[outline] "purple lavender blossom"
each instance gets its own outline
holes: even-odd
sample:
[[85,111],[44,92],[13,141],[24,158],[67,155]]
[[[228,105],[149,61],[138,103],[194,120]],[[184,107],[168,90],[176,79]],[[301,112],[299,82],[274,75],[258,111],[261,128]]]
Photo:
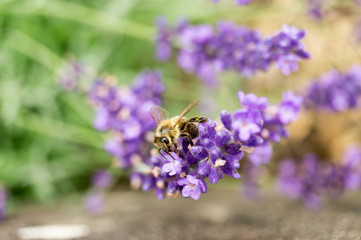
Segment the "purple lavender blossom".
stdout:
[[323,7],[325,0],[308,0],[308,13],[310,17],[317,20],[321,20],[324,16]]
[[58,82],[61,87],[66,91],[79,91],[81,90],[82,80],[86,78],[90,73],[89,74],[89,69],[86,68],[86,66],[79,62],[69,59],[70,60],[66,61],[65,66],[60,72],[58,78]]
[[235,0],[238,5],[246,5],[253,1],[254,0]]
[[[188,73],[193,73],[206,82],[210,86],[216,86],[218,79],[218,74],[223,71],[232,70],[241,73],[246,77],[250,77],[260,71],[266,71],[272,63],[277,63],[277,67],[281,69],[287,76],[292,71],[298,71],[298,62],[302,59],[308,59],[310,56],[301,42],[305,35],[305,31],[299,30],[295,27],[286,25],[283,26],[281,31],[269,37],[263,38],[255,31],[242,26],[237,26],[230,22],[219,22],[216,28],[209,25],[184,25],[176,31],[174,29],[172,37],[167,37],[172,41],[167,41],[167,45],[177,46],[178,51],[177,59],[179,67]],[[157,46],[162,45],[164,41],[163,36],[169,34],[169,29],[159,28]],[[250,1],[239,1],[244,3]]]
[[244,165],[244,177],[243,192],[246,197],[250,199],[255,200],[259,199],[261,197],[261,193],[258,181],[261,176],[262,176],[263,172],[260,166],[255,165],[251,163],[252,164],[248,163]]
[[276,63],[276,67],[281,70],[284,75],[288,75],[287,76],[291,74],[291,72],[297,72],[298,70],[298,61],[299,63],[301,59],[297,56],[293,54],[288,54],[290,55],[279,57]]
[[0,220],[1,220],[5,217],[6,213],[6,200],[7,194],[5,190],[6,189],[3,189],[0,185]]
[[279,165],[279,168],[277,180],[277,188],[284,194],[289,197],[302,200],[307,207],[314,210],[320,208],[324,199],[331,197],[333,198],[337,197],[346,190],[356,190],[360,188],[361,184],[361,148],[356,146],[351,146],[345,153],[342,161],[337,164],[326,162],[321,162],[315,155],[309,154],[305,155],[301,163],[297,164],[294,160],[290,159],[282,161]]
[[258,98],[255,94],[251,93],[246,95],[244,92],[240,91],[239,93],[238,91],[238,97],[242,106],[246,108],[253,109],[262,110],[266,109],[268,105],[268,101],[267,98],[263,97]]
[[296,120],[303,100],[302,97],[294,95],[292,92],[288,91],[283,94],[283,99],[280,105],[278,110],[277,115],[281,123],[286,124],[287,124]]
[[[284,105],[289,105],[296,117],[301,103],[301,98],[289,92],[284,94],[284,98],[279,106],[269,105],[267,98],[257,96],[253,94],[247,95],[240,91],[238,95],[242,107],[232,114],[222,111],[220,115],[223,125],[209,119],[208,122],[198,124],[199,134],[199,138],[194,139],[194,146],[190,146],[187,138],[181,138],[178,140],[179,152],[179,157],[174,153],[169,154],[162,152],[165,159],[156,152],[154,152],[150,160],[144,162],[145,171],[140,171],[136,174],[132,174],[131,179],[132,185],[142,186],[143,190],[148,190],[155,189],[157,197],[162,199],[166,193],[170,196],[176,196],[180,194],[184,197],[191,197],[194,199],[199,199],[200,195],[206,191],[207,187],[205,181],[208,177],[210,184],[215,184],[226,175],[236,179],[242,178],[238,171],[245,151],[251,153],[249,157],[252,166],[256,167],[269,162],[272,154],[272,150],[271,143],[273,140],[271,133],[275,131],[272,127],[276,122],[285,131],[285,126],[296,119],[293,117],[284,122],[280,118],[281,114],[277,114]],[[109,148],[114,152],[112,145],[111,143]],[[257,149],[252,153],[252,146]],[[275,109],[272,112],[269,108]],[[256,185],[249,182],[252,186]]]
[[95,172],[93,176],[92,181],[93,186],[94,186],[101,189],[105,189],[109,187],[111,183],[112,179],[110,174],[105,170],[99,170]]
[[[246,5],[254,0],[235,0],[236,3],[241,6]],[[208,0],[210,1],[214,1],[212,2],[217,3],[220,1],[218,0]]]
[[182,170],[182,164],[181,160],[176,154],[172,152],[171,154],[166,154],[165,159],[166,157],[166,162],[162,167],[162,172],[168,173],[169,176],[173,176],[177,174],[180,174]]
[[307,108],[313,108],[317,110],[326,111],[335,113],[345,111],[349,109],[357,109],[359,104],[359,99],[361,95],[361,66],[356,65],[344,73],[339,72],[335,70],[332,70],[326,73],[318,79],[313,82],[307,91],[304,98],[305,100],[305,104]]
[[266,142],[262,145],[257,147],[253,153],[249,154],[248,158],[252,164],[256,166],[260,166],[262,164],[268,164],[272,156],[273,150],[272,146],[271,145],[269,142]]
[[198,179],[194,176],[190,174],[188,174],[187,177],[179,180],[176,182],[181,186],[183,186],[182,192],[182,196],[186,198],[188,197],[192,197],[194,200],[198,200],[200,197],[201,193],[205,193],[207,190],[204,180],[200,179]]
[[86,211],[92,214],[98,214],[102,212],[104,208],[104,197],[102,193],[95,192],[91,192],[85,199],[85,201],[84,203]]
[[164,90],[164,86],[161,80],[161,74],[156,71],[145,70],[142,74],[136,77],[133,84],[130,89],[125,87],[118,87],[112,78],[98,79],[88,93],[88,97],[97,110],[94,124],[97,129],[103,131],[111,131],[113,134],[113,138],[106,141],[105,145],[105,149],[117,159],[120,166],[125,169],[130,167],[135,164],[149,158],[149,153],[145,152],[150,148],[148,141],[151,134],[155,127],[155,124],[149,113],[150,107],[154,105],[160,105],[162,101],[161,96]]
[[359,147],[355,146],[350,146],[347,150],[344,155],[343,162],[344,167],[345,165],[344,171],[348,174],[345,174],[345,176],[343,180],[344,182],[345,188],[349,190],[356,190],[360,188],[361,184],[361,150]]
[[[153,146],[155,124],[149,113],[150,106],[161,105],[164,87],[160,80],[161,76],[158,72],[146,71],[137,77],[130,88],[118,87],[113,78],[98,79],[87,96],[97,111],[95,127],[103,131],[110,131],[112,137],[105,142],[105,149],[115,158],[114,162],[122,169],[130,170],[130,181],[132,188],[147,191],[154,190],[158,199],[162,199],[167,195],[173,197],[180,196],[199,199],[201,194],[207,191],[206,178],[211,184],[215,184],[226,175],[239,180],[241,176],[238,171],[244,152],[252,153],[252,148],[256,147],[256,152],[250,158],[255,166],[269,161],[272,150],[270,144],[275,138],[275,133],[279,134],[278,141],[287,134],[280,134],[281,130],[286,132],[285,125],[295,120],[301,103],[300,98],[290,93],[285,93],[284,98],[279,106],[269,105],[267,98],[241,92],[238,95],[241,107],[232,114],[222,110],[220,115],[223,125],[210,119],[205,123],[198,123],[199,137],[193,140],[195,145],[191,146],[187,138],[178,138],[178,145],[179,155],[173,152],[169,154],[162,151],[160,155],[156,149],[150,150]],[[101,203],[99,195],[109,184],[111,180],[105,171],[98,171],[92,180],[97,191],[97,195],[89,197],[88,204],[90,209],[101,209]],[[198,33],[185,36],[182,41],[191,43],[207,41],[208,36],[212,34],[213,29],[203,25]],[[290,39],[300,38],[297,31],[290,30]]]
[[164,17],[160,17],[156,19],[156,25],[160,34],[158,35],[157,36],[156,40],[157,44],[156,49],[156,59],[163,62],[168,60],[171,54],[171,50],[170,39],[173,33],[173,30],[169,27],[165,18]]
[[249,111],[239,110],[233,114],[233,118],[234,118],[232,126],[233,129],[236,129],[237,133],[235,134],[237,134],[236,138],[241,140],[242,141],[248,141],[253,133],[254,134],[261,132],[262,123],[263,123],[260,119],[260,114],[256,111]]
[[316,210],[320,208],[322,201],[320,194],[322,190],[320,183],[322,178],[320,174],[320,169],[321,167],[314,155],[306,155],[303,161],[301,166],[296,166],[296,163],[292,160],[287,160],[283,162],[279,165],[279,175],[277,183],[278,189],[287,196],[297,199],[297,198],[301,199],[308,208]]

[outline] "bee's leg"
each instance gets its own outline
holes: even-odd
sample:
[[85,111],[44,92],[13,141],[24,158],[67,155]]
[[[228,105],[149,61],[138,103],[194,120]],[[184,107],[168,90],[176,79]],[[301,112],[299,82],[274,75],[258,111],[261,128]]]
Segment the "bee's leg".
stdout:
[[162,153],[161,152],[162,149],[160,147],[158,151],[161,156],[165,159],[166,159]]
[[172,146],[170,145],[169,144],[168,149],[169,150],[165,151],[168,155],[170,155],[173,160],[175,160],[173,156],[172,157],[171,152],[174,152],[174,150]]
[[177,143],[175,142],[173,142],[175,149],[177,155],[179,156],[179,152]]
[[190,134],[186,132],[183,133],[179,136],[182,137],[187,137],[189,142],[190,146],[194,146],[194,144],[192,140],[192,138]]
[[173,156],[172,157],[171,152],[168,152],[168,156],[169,154],[173,160],[175,160]]
[[206,117],[195,117],[188,119],[187,123],[188,122],[192,122],[203,123],[208,121],[208,118]]

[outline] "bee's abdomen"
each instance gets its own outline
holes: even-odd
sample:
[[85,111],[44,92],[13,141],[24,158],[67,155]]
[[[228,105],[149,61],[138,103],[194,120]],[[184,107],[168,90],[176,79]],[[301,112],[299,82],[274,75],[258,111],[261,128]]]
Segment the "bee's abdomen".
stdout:
[[186,132],[189,133],[192,138],[193,139],[199,136],[199,131],[197,125],[193,123],[192,123],[189,122],[185,124],[183,128],[182,132]]

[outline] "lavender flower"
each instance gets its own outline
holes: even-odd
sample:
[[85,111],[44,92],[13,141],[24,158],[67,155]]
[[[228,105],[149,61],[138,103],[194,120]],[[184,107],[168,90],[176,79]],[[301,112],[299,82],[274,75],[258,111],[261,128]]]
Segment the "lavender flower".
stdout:
[[284,194],[289,197],[302,200],[307,207],[311,209],[319,209],[321,206],[324,199],[331,197],[337,197],[346,190],[356,190],[360,188],[361,184],[361,148],[354,146],[348,149],[344,155],[343,160],[336,164],[328,162],[322,162],[314,155],[309,154],[304,157],[301,164],[297,164],[294,160],[290,159],[282,161],[279,165],[279,170],[277,180],[277,188]]
[[278,189],[286,195],[292,198],[298,198],[302,200],[307,207],[314,210],[318,209],[321,205],[322,200],[320,196],[322,189],[320,183],[322,178],[320,174],[320,165],[317,159],[312,155],[306,155],[303,161],[301,166],[296,167],[294,160],[287,160],[283,162],[279,165],[279,177],[277,183]]
[[166,158],[166,162],[162,167],[162,172],[168,173],[169,176],[173,176],[177,174],[180,174],[182,170],[182,164],[181,160],[176,154],[172,152],[171,154],[168,154],[164,157]]
[[161,73],[154,71],[146,70],[140,75],[136,77],[132,87],[130,89],[126,87],[117,87],[116,83],[113,78],[98,79],[88,94],[89,99],[96,109],[96,115],[94,125],[99,131],[111,131],[114,136],[105,143],[105,149],[116,158],[120,167],[126,169],[149,158],[150,144],[149,145],[150,136],[155,127],[155,124],[149,113],[150,107],[154,105],[160,105],[162,101],[161,96],[164,90],[164,86],[161,81]]
[[248,158],[254,166],[259,166],[262,164],[268,164],[272,156],[273,150],[273,149],[270,143],[269,142],[265,142],[264,144],[257,147],[253,153],[249,154]]
[[0,220],[1,220],[5,217],[6,213],[6,200],[7,194],[5,190],[5,189],[2,188],[0,184]]
[[[236,3],[241,6],[246,5],[254,0],[235,0]],[[215,3],[217,3],[220,1],[218,0],[209,0],[212,1]]]
[[107,171],[103,170],[99,170],[94,173],[92,181],[93,185],[94,186],[101,189],[105,189],[109,187],[112,181],[111,176]]
[[185,197],[191,197],[195,200],[198,200],[200,197],[201,193],[205,193],[207,190],[204,180],[200,179],[198,179],[194,176],[190,174],[186,176],[188,177],[178,180],[177,183],[181,186],[183,186],[182,192],[182,196]]
[[82,91],[83,80],[90,77],[90,70],[83,64],[74,60],[70,59],[65,62],[65,64],[64,68],[60,70],[58,78],[58,82],[61,87],[66,91],[75,91],[77,92]]
[[332,70],[326,73],[322,76],[314,81],[307,91],[305,95],[305,103],[306,107],[311,108],[322,111],[326,111],[335,113],[345,111],[349,109],[357,109],[360,96],[361,96],[361,66],[356,65],[344,73],[342,73],[335,70]]
[[[285,93],[284,97],[279,106],[269,104],[267,98],[261,97],[251,94],[238,93],[238,98],[242,107],[232,114],[222,110],[220,117],[223,124],[217,122],[210,119],[205,123],[198,123],[199,137],[193,140],[195,145],[191,145],[187,138],[178,138],[178,145],[179,155],[173,152],[169,154],[162,151],[160,155],[153,147],[155,124],[149,112],[151,105],[161,105],[161,96],[164,90],[159,73],[147,70],[137,77],[131,87],[117,87],[116,83],[113,78],[97,79],[88,94],[89,99],[96,109],[96,114],[94,125],[99,131],[109,131],[112,137],[106,141],[104,147],[115,159],[117,166],[130,172],[130,181],[132,188],[147,191],[154,190],[158,199],[163,199],[166,195],[175,197],[180,195],[186,198],[190,197],[196,200],[207,191],[206,178],[211,184],[215,184],[226,175],[239,180],[241,176],[238,171],[244,152],[251,153],[254,146],[257,150],[250,158],[254,167],[268,162],[272,153],[271,143],[277,138],[273,137],[278,134],[277,141],[287,136],[285,126],[296,119],[302,99],[290,93]],[[95,189],[86,202],[89,210],[96,212],[100,211],[103,193],[104,189],[108,187],[111,181],[110,177],[106,171],[97,171],[92,179]],[[208,35],[213,31],[211,27],[203,26],[199,30],[198,35],[183,36],[182,41],[186,42],[190,39],[200,42],[206,41]],[[290,31],[290,39],[296,39],[301,37],[295,32]]]
[[242,5],[246,5],[253,1],[254,0],[235,0],[237,4]]
[[325,0],[308,0],[308,13],[311,18],[318,20],[322,19],[324,16],[324,14],[323,9]]
[[336,2],[329,0],[308,0],[307,3],[307,10],[308,14],[311,18],[316,20],[320,20],[324,19],[327,15],[329,13],[333,11],[337,11],[339,9],[338,5],[339,3],[341,7],[342,5],[342,9],[349,8],[356,8],[360,6],[361,1],[359,0],[353,0]]
[[360,188],[361,184],[361,150],[359,147],[355,146],[350,146],[347,150],[344,155],[343,162],[344,169],[343,169],[346,173],[343,179],[344,183],[346,189],[351,190],[356,190]]
[[[295,27],[284,25],[281,31],[269,37],[263,38],[255,31],[242,26],[237,26],[230,22],[218,22],[216,29],[209,25],[196,25],[182,24],[182,27],[172,31],[167,28],[163,27],[159,28],[157,40],[157,52],[161,51],[159,46],[178,46],[177,59],[179,67],[188,73],[193,73],[206,82],[210,86],[216,86],[218,79],[217,75],[221,72],[231,70],[241,73],[246,77],[250,77],[260,71],[266,71],[272,63],[276,63],[277,67],[286,75],[298,70],[298,62],[302,59],[306,59],[310,57],[309,53],[305,51],[305,47],[301,42],[305,35],[305,31],[299,30]],[[158,57],[159,61],[166,58]],[[172,37],[168,36],[172,32]]]
[[233,115],[233,121],[232,125],[234,137],[235,139],[243,141],[249,146],[259,146],[265,143],[265,141],[278,142],[283,138],[289,136],[284,126],[296,120],[302,103],[302,98],[293,94],[292,92],[285,92],[282,100],[279,106],[273,105],[269,105],[267,99],[263,98],[258,98],[250,94],[246,96],[243,92],[239,92],[239,98],[243,107],[242,109],[236,111]]
[[85,198],[85,202],[84,203],[86,211],[92,214],[98,214],[102,212],[104,208],[104,198],[103,193],[96,192],[92,192]]
[[156,20],[156,24],[158,28],[159,34],[156,39],[157,44],[156,49],[156,58],[160,61],[164,61],[168,60],[171,54],[171,43],[170,43],[173,32],[173,29],[170,28],[167,23],[166,19],[162,17],[161,17]]
[[[149,161],[145,160],[142,164],[134,167],[136,172],[140,165],[144,170],[131,175],[131,185],[142,186],[143,190],[148,190],[155,189],[157,197],[162,199],[166,193],[170,196],[174,196],[181,195],[186,198],[190,197],[196,200],[200,198],[201,194],[206,192],[207,188],[206,179],[208,179],[211,184],[215,184],[226,175],[233,178],[238,179],[241,177],[238,171],[240,164],[245,152],[252,153],[252,147],[257,148],[255,152],[249,155],[250,163],[254,168],[258,167],[263,163],[268,163],[272,154],[271,142],[274,142],[269,133],[273,130],[272,126],[276,122],[286,131],[284,127],[296,118],[287,118],[287,121],[282,121],[279,113],[284,105],[289,105],[290,111],[297,116],[302,99],[289,92],[284,94],[284,97],[279,107],[268,104],[267,98],[261,97],[260,98],[253,94],[247,95],[240,91],[238,95],[242,107],[232,114],[222,111],[220,115],[223,124],[217,122],[210,119],[205,123],[198,124],[199,133],[199,137],[194,140],[194,146],[190,146],[187,138],[181,138],[178,140],[179,152],[179,157],[174,153],[169,154],[162,152],[163,157],[154,151]],[[268,107],[276,109],[272,114]]]
[[250,199],[255,200],[259,199],[261,195],[261,193],[258,181],[263,174],[264,173],[262,170],[260,165],[255,165],[252,163],[247,162],[244,167],[243,169],[245,178],[244,176],[243,192],[246,197]]

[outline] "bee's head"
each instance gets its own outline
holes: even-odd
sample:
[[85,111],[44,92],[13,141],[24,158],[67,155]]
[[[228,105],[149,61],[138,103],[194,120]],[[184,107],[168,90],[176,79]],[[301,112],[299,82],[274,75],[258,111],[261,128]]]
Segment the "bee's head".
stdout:
[[170,152],[171,150],[171,142],[169,138],[170,137],[165,136],[161,136],[159,137],[155,137],[154,140],[154,144],[158,147],[162,149],[162,150],[166,152]]

